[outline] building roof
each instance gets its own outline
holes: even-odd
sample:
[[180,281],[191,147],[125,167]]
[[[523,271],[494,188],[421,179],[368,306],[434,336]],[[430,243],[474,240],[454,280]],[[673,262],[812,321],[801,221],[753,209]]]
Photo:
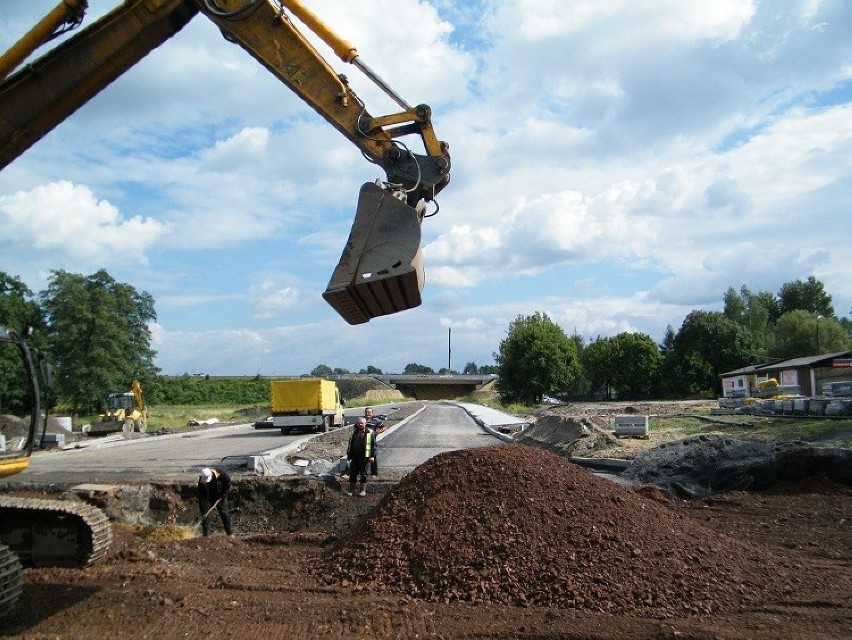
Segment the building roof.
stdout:
[[746,375],[755,373],[764,367],[769,365],[760,364],[758,365],[750,365],[745,367],[720,374],[721,376],[725,376]]
[[790,359],[768,364],[753,365],[720,374],[720,377],[728,377],[740,375],[744,375],[766,371],[774,371],[784,369],[788,369],[806,367],[812,367],[825,361],[829,361],[839,357],[849,358],[852,352],[846,351],[827,354],[823,354]]

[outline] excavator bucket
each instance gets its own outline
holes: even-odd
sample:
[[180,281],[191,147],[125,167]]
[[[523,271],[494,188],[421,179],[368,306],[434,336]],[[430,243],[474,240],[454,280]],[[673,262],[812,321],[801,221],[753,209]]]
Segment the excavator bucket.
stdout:
[[356,214],[347,243],[323,297],[350,324],[362,324],[375,317],[395,313],[419,306],[424,282],[421,249],[420,213],[388,191],[373,183],[366,183],[361,187]]

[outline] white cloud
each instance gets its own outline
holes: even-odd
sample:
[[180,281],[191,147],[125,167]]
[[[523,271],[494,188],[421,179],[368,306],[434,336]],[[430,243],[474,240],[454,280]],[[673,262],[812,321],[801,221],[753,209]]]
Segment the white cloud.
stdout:
[[34,262],[39,254],[49,257],[49,264],[69,269],[75,269],[94,264],[112,266],[125,262],[148,262],[147,252],[169,231],[168,226],[157,220],[138,216],[124,217],[109,201],[97,199],[88,187],[64,181],[40,185],[28,191],[19,191],[9,195],[0,195],[0,246],[3,254],[19,256],[19,265]]
[[[736,37],[754,14],[756,4],[750,0],[719,0],[709,3],[698,0],[659,0],[655,2],[637,2],[629,0],[612,1],[604,3],[587,0],[573,1],[567,4],[560,0],[524,0],[504,6],[504,19],[517,25],[517,29],[512,31],[527,40],[537,40],[592,31],[617,32],[625,34],[625,45],[631,44],[639,37],[646,41],[660,38],[729,40]],[[500,31],[510,32],[504,28]]]
[[[163,326],[159,357],[167,371],[255,372],[262,357],[283,372],[306,372],[319,363],[356,369],[370,363],[390,372],[412,362],[444,367],[446,330],[453,327],[454,361],[488,364],[512,319],[545,310],[567,330],[591,337],[638,329],[659,340],[666,324],[677,326],[692,308],[719,308],[727,286],[775,291],[785,282],[813,274],[824,282],[840,314],[852,307],[849,206],[852,202],[852,117],[849,95],[851,3],[801,0],[781,4],[767,0],[558,1],[375,0],[367,5],[330,0],[312,8],[337,31],[355,44],[366,62],[409,102],[432,105],[436,133],[451,144],[454,180],[440,196],[441,214],[423,221],[426,287],[421,308],[350,328],[319,297],[348,235],[359,185],[382,175],[354,146],[201,16],[0,173],[0,256],[35,290],[49,268],[61,267],[88,273],[101,267],[155,295]],[[345,74],[374,115],[399,109],[351,67],[332,59],[334,69]],[[3,45],[37,13],[29,1],[11,0],[0,34]],[[117,1],[91,0],[88,23]],[[107,250],[128,236],[138,239],[128,254]]]
[[251,286],[249,290],[249,300],[254,310],[254,318],[270,318],[275,316],[280,312],[300,305],[305,294],[293,284],[283,283],[271,279],[267,279],[262,282]]

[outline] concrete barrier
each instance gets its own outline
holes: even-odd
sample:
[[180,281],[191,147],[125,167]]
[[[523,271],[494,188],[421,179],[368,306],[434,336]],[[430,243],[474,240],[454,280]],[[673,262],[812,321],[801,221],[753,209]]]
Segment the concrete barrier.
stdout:
[[617,437],[636,437],[647,438],[649,435],[649,417],[642,415],[615,415],[615,430],[614,435]]

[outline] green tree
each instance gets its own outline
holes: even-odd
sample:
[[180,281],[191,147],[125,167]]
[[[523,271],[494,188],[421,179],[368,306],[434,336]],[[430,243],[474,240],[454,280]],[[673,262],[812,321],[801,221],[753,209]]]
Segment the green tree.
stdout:
[[662,356],[656,343],[647,334],[622,332],[613,338],[613,342],[617,365],[613,373],[612,381],[620,397],[635,399],[649,397],[656,386],[662,363]]
[[644,334],[624,332],[613,337],[605,338],[599,337],[584,349],[582,361],[584,371],[590,382],[590,390],[596,393],[604,393],[608,400],[614,392],[620,397],[637,399],[650,396],[656,388],[663,358],[657,345],[650,337]]
[[[841,325],[846,333],[847,338],[852,342],[852,318],[848,317],[844,317],[840,319]],[[852,309],[850,309],[850,315],[852,315]]]
[[801,310],[828,318],[835,317],[831,296],[825,292],[823,283],[817,280],[813,276],[809,276],[806,282],[799,280],[783,284],[778,294],[780,316],[795,310]]
[[583,374],[588,384],[589,392],[598,397],[602,394],[607,399],[611,398],[613,388],[614,350],[614,345],[611,338],[598,337],[583,349],[581,358]]
[[[34,336],[41,335],[44,339],[44,321],[41,309],[34,297],[33,293],[18,277],[9,275],[4,272],[0,271],[0,325],[21,333],[26,326],[34,328]],[[27,341],[33,344],[33,337]]]
[[578,361],[581,365],[577,375],[574,380],[571,391],[571,395],[575,397],[583,397],[588,395],[590,391],[591,385],[586,373],[585,367],[583,365],[586,346],[584,337],[575,331],[570,337],[575,346]]
[[409,363],[404,367],[403,373],[411,375],[434,375],[434,370],[430,367],[423,365],[415,363]]
[[772,292],[762,291],[755,294],[749,293],[749,304],[750,308],[758,307],[763,309],[768,319],[769,324],[774,326],[781,314],[780,307],[780,303],[777,297]]
[[[13,338],[13,334],[24,337],[23,341],[27,342],[25,334],[15,329],[0,326],[0,416],[6,414],[22,417],[31,415],[33,397],[31,391],[31,379],[26,368],[22,350]],[[7,424],[1,424],[5,428]]]
[[675,337],[676,333],[671,325],[667,325],[662,342],[660,343],[659,348],[662,358],[660,375],[658,379],[657,392],[661,397],[669,398],[678,396],[680,392],[678,388],[677,382],[679,378],[679,368],[674,347]]
[[[34,331],[25,338],[34,359],[38,360],[48,344],[41,309],[33,297],[33,293],[18,277],[14,277],[0,271],[0,326],[14,331],[20,335],[24,335],[24,328],[31,327]],[[14,410],[19,412],[29,396],[29,385],[18,348],[10,343],[3,342],[0,351],[0,414]]]
[[368,365],[365,369],[361,369],[359,372],[360,374],[375,375],[382,375],[382,370],[372,365]]
[[503,402],[540,403],[545,394],[562,392],[570,387],[580,370],[575,343],[545,314],[537,312],[531,316],[518,316],[510,326],[507,337],[501,341],[496,359],[499,367],[499,377],[497,388]]
[[751,337],[753,351],[751,355],[752,361],[759,361],[764,359],[771,353],[774,342],[774,325],[779,315],[779,304],[774,294],[767,292],[752,293],[746,286],[742,286],[739,294],[731,287],[725,292],[723,314],[729,319],[741,325],[746,328]]
[[724,306],[723,313],[726,317],[735,322],[743,324],[745,319],[747,304],[742,295],[736,291],[733,287],[729,287],[723,297]]
[[719,312],[693,311],[686,318],[665,354],[666,362],[665,373],[669,376],[672,390],[676,395],[712,397],[721,393],[720,374],[749,364],[752,345],[750,337],[745,328]]
[[128,390],[132,380],[139,379],[144,385],[156,375],[149,323],[156,320],[153,298],[146,292],[138,292],[130,285],[117,282],[103,269],[87,277],[58,270],[52,272],[47,290],[40,293],[40,301],[46,315],[51,349],[56,365],[56,387],[61,399],[69,405],[72,413],[96,411],[102,407],[109,393]]
[[312,369],[310,373],[311,376],[319,378],[323,377],[327,377],[332,376],[334,372],[331,367],[324,364],[320,364]]
[[842,324],[834,318],[820,316],[801,309],[797,309],[784,314],[779,320],[775,328],[776,334],[774,355],[778,358],[785,359],[845,351],[850,348],[850,342],[847,334]]
[[476,375],[478,372],[478,368],[475,362],[470,361],[466,364],[463,370],[463,374],[468,375]]

